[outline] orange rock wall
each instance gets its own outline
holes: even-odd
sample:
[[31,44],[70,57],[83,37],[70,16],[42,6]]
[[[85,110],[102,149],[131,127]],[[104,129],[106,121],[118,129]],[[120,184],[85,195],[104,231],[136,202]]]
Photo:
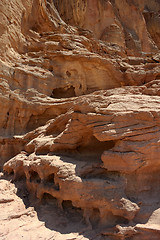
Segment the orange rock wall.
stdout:
[[102,1],[33,0],[21,1],[15,0],[11,1],[3,0],[0,3],[0,93],[0,165],[6,173],[13,175],[12,181],[24,181],[29,192],[41,202],[47,196],[55,198],[59,207],[63,209],[65,205],[69,204],[71,208],[81,211],[86,223],[91,230],[96,228],[100,235],[110,239],[130,239],[135,240],[139,237],[150,240],[150,235],[152,231],[155,239],[159,239],[159,224],[157,214],[159,210],[159,170],[160,87],[159,18],[160,5],[159,1],[132,1],[126,0]]

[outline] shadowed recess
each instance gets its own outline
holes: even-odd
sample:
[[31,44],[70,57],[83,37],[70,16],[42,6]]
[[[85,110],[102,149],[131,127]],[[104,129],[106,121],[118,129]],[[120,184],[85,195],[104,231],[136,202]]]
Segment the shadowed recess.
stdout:
[[68,98],[77,96],[75,94],[75,88],[72,86],[68,87],[70,88],[64,87],[66,88],[57,88],[53,90],[51,96],[49,97],[56,98]]
[[30,177],[30,182],[40,183],[41,181],[41,180],[38,173],[36,171],[32,170],[29,171]]

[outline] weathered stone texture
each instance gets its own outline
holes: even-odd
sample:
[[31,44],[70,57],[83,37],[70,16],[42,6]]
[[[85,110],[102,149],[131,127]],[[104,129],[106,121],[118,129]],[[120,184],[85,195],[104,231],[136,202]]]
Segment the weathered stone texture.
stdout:
[[[0,238],[5,239],[13,239],[12,231],[16,232],[16,239],[28,238],[25,228],[29,221],[35,224],[35,228],[28,224],[28,233],[42,231],[42,234],[36,233],[35,238],[30,235],[31,239],[92,239],[88,232],[98,240],[105,239],[129,239],[133,240],[146,239],[159,239],[160,230],[159,225],[160,137],[160,54],[159,50],[160,44],[159,23],[160,3],[155,0],[135,0],[95,1],[41,0],[12,1],[0,0],[0,110],[0,167],[11,176],[13,182],[17,188],[17,195],[28,199],[28,191],[30,197],[25,207],[21,199],[17,197],[14,185],[6,180],[0,180],[1,186],[0,191],[3,195],[0,199],[0,205],[5,208],[5,215],[0,218],[1,223]],[[70,218],[75,218],[75,229],[66,227],[63,233],[63,215],[62,209],[68,213]],[[62,235],[68,231],[80,232],[78,234]],[[58,223],[60,228],[55,225],[57,214],[61,217]],[[38,218],[46,223],[46,227],[39,224]],[[52,209],[50,199],[53,205],[54,217],[50,213]],[[37,216],[32,207],[28,209],[28,205],[36,208]],[[25,183],[28,190],[22,191]],[[20,228],[22,219],[25,227]],[[13,229],[14,221],[18,229]],[[56,230],[62,232],[57,236]],[[18,213],[13,214],[16,208]]]

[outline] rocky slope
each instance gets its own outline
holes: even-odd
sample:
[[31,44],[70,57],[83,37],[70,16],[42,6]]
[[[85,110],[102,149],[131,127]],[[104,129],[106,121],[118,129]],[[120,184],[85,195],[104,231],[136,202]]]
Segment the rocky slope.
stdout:
[[[160,232],[159,213],[159,170],[160,109],[160,55],[159,51],[160,33],[159,25],[160,21],[160,5],[158,1],[138,0],[92,1],[44,0],[8,1],[2,0],[0,4],[0,44],[1,48],[0,63],[0,104],[1,108],[0,129],[0,167],[11,176],[13,183],[8,183],[9,179],[2,173],[1,192],[5,195],[4,189],[9,192],[0,201],[0,206],[5,207],[7,214],[1,218],[1,239],[11,239],[12,230],[12,220],[16,227],[17,239],[28,238],[24,231],[32,232],[31,239],[66,239],[100,239],[130,239],[134,240],[143,239],[159,239]],[[61,220],[69,223],[64,232],[61,227]],[[72,235],[57,235],[57,230],[61,233],[78,232]],[[30,222],[30,217],[35,226],[26,228],[26,224]],[[38,227],[42,235],[33,236]],[[18,205],[19,207],[16,217],[11,218]],[[20,226],[24,216],[25,220],[23,231]],[[15,186],[22,193],[16,196]],[[45,221],[46,225],[42,226],[39,221]],[[25,193],[21,190],[26,185]],[[52,217],[51,211],[55,212]],[[23,199],[27,195],[27,200]]]

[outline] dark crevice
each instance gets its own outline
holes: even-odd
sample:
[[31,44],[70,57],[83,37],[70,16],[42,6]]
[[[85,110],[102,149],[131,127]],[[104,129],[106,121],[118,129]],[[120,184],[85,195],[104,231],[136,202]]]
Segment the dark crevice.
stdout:
[[82,209],[77,207],[73,206],[72,201],[68,200],[63,200],[62,205],[64,211],[67,217],[68,216],[73,222],[75,218],[77,222],[77,217],[80,221],[80,218],[82,221],[83,215]]
[[71,86],[67,88],[57,88],[53,90],[51,96],[49,97],[56,98],[68,98],[77,96],[75,94],[75,88],[72,86]]
[[72,201],[68,200],[63,200],[62,205],[62,206],[64,210],[71,209],[75,209],[75,208],[72,203]]
[[[61,149],[60,154],[59,151],[60,150],[54,151],[55,154],[68,157],[71,158],[75,158],[78,160],[82,159],[82,157],[84,161],[91,161],[96,162],[100,164],[102,163],[101,157],[104,151],[107,151],[111,149],[115,146],[116,142],[117,141],[108,141],[102,142],[98,140],[93,136],[91,132],[87,131],[81,136],[81,132],[79,132],[79,137],[81,137],[81,140],[77,143],[75,144],[75,148],[71,149],[66,149],[68,148]],[[76,146],[77,145],[79,146]]]
[[102,142],[98,140],[93,135],[87,134],[88,136],[84,138],[86,140],[84,141],[83,141],[81,145],[76,149],[79,153],[84,154],[87,156],[87,155],[91,155],[97,158],[97,159],[100,158],[103,152],[113,148],[115,145],[115,141],[106,141]]
[[107,181],[108,183],[113,182],[119,181],[119,180],[121,176],[119,172],[108,171],[108,170],[98,167],[94,167],[96,168],[92,168],[89,172],[84,172],[81,176],[82,179],[101,179]]
[[41,181],[41,180],[38,173],[36,171],[32,170],[30,172],[29,170],[30,178],[30,182],[40,183]]
[[41,202],[36,208],[38,215],[39,219],[44,222],[46,227],[52,230],[63,233],[64,234],[69,234],[72,232],[76,232],[76,234],[79,230],[77,229],[84,229],[84,227],[86,227],[82,221],[83,219],[82,210],[78,208],[73,207],[71,201],[63,201],[63,205],[64,209],[63,210],[58,207],[58,201],[55,197],[50,194],[45,192],[42,197]]
[[68,71],[66,71],[66,75],[69,77],[71,77],[71,73]]
[[52,204],[56,206],[57,206],[57,199],[55,197],[48,193],[44,193],[42,196],[41,201],[43,205],[46,204]]
[[122,72],[126,72],[127,70],[127,68],[126,67],[122,67],[121,65],[120,70]]
[[53,200],[57,200],[55,197],[48,193],[44,193],[42,197],[43,200],[48,200],[49,199]]
[[93,214],[91,214],[89,219],[91,223],[93,228],[97,227],[100,221],[100,212],[98,208],[93,208],[92,213]]
[[58,183],[54,185],[54,189],[57,191],[61,190],[60,189],[60,187]]
[[47,177],[45,182],[49,183],[50,184],[55,184],[54,179],[54,173],[51,174]]
[[13,169],[8,173],[9,175],[10,176],[14,176],[14,172]]
[[54,72],[52,67],[51,66],[48,70],[53,74]]
[[129,222],[129,220],[121,216],[114,216],[117,218],[115,223],[118,224],[128,224]]
[[54,176],[55,178],[54,173],[53,173],[49,175],[48,175],[46,179],[45,179],[43,183],[45,184],[43,185],[48,185],[46,186],[51,187],[58,191],[60,190],[59,184],[57,183],[55,183],[55,181]]

